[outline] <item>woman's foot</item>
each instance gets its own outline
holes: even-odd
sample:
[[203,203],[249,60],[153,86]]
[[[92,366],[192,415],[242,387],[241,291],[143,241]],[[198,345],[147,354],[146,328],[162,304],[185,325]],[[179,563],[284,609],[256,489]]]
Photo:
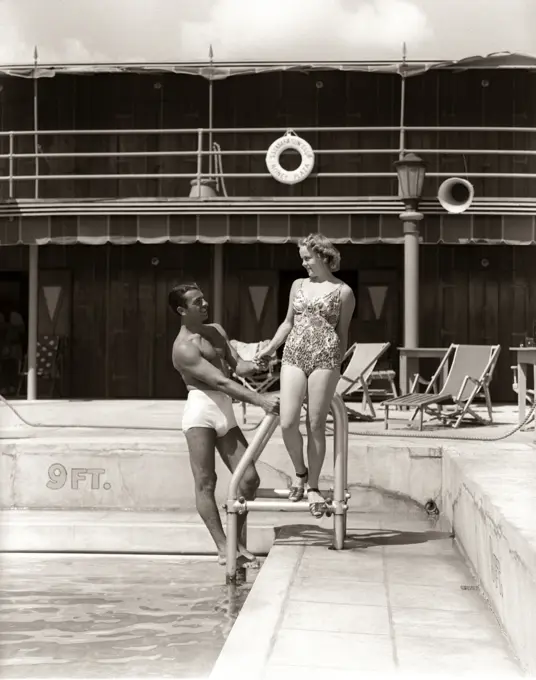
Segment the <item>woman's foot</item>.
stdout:
[[305,494],[305,486],[307,482],[308,478],[308,471],[306,467],[305,472],[301,473],[296,473],[296,479],[293,485],[290,487],[288,499],[293,502],[297,502],[302,500]]
[[314,518],[319,519],[326,513],[327,508],[324,497],[320,493],[319,489],[315,488],[309,488],[307,492],[307,496],[309,504],[309,510],[311,514]]

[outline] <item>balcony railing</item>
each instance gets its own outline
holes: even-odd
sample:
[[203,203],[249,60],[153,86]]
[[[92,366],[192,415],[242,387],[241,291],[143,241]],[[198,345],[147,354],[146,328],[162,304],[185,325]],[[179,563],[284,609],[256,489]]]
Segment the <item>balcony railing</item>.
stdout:
[[[277,182],[266,169],[265,158],[269,144],[285,133],[286,128],[143,129],[95,130],[49,130],[0,132],[0,194],[2,199],[75,200],[124,198],[188,200],[191,184],[211,178],[219,182],[219,194],[210,200],[267,200],[375,197],[397,199],[397,182],[393,164],[401,152],[400,140],[404,139],[404,151],[418,153],[428,164],[424,196],[434,200],[439,185],[446,177],[459,176],[469,179],[475,186],[475,197],[501,200],[528,199],[536,196],[536,127],[394,127],[294,127],[295,132],[310,143],[315,153],[315,166],[310,176],[301,183],[291,186]],[[215,140],[221,149],[212,148]]]

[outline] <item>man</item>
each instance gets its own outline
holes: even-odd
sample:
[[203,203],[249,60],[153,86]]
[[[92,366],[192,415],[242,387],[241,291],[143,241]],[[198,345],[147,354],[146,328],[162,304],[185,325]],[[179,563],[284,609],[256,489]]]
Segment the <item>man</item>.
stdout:
[[[188,396],[183,415],[182,428],[187,441],[195,484],[196,507],[217,546],[219,564],[226,564],[226,539],[214,495],[216,482],[215,463],[215,449],[217,449],[224,463],[231,473],[235,470],[247,447],[248,443],[236,421],[232,404],[232,398],[259,406],[269,413],[278,414],[279,398],[275,396],[258,394],[240,385],[229,377],[229,369],[242,376],[253,373],[259,369],[259,363],[242,361],[233,349],[223,328],[217,323],[207,324],[208,304],[196,283],[186,283],[173,288],[169,294],[168,301],[173,311],[181,316],[181,329],[173,345],[172,358],[174,367],[181,375],[188,389]],[[240,493],[247,499],[253,499],[260,482],[255,466],[250,465],[241,480]],[[258,567],[255,556],[239,543],[238,566]],[[239,516],[238,533],[239,537],[246,516]]]

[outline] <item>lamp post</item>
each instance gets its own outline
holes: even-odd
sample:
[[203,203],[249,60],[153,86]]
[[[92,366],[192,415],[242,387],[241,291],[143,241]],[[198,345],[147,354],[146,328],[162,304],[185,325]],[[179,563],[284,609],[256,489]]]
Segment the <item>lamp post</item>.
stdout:
[[399,198],[404,202],[405,210],[399,216],[403,223],[404,243],[404,346],[408,348],[417,348],[419,341],[419,235],[418,223],[423,219],[423,214],[417,210],[422,194],[426,170],[426,166],[423,160],[414,154],[410,153],[402,156],[394,165],[398,176],[399,184]]

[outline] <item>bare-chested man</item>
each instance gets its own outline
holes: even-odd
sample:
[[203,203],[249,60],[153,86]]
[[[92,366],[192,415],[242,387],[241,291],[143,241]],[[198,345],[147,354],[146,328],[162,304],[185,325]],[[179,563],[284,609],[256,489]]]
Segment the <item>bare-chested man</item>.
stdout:
[[[172,355],[173,364],[186,383],[188,395],[183,415],[182,428],[187,441],[195,484],[196,506],[216,545],[220,564],[226,564],[226,538],[215,499],[216,474],[215,469],[215,449],[217,449],[225,465],[232,473],[249,445],[236,421],[232,404],[232,398],[259,406],[269,413],[278,414],[279,398],[269,394],[258,394],[240,385],[229,377],[229,368],[239,375],[248,375],[258,370],[258,364],[241,360],[233,349],[223,328],[218,324],[206,323],[208,316],[208,305],[199,287],[193,283],[185,283],[172,289],[168,297],[169,305],[182,319],[181,329],[174,343]],[[253,499],[260,482],[255,466],[250,465],[244,475],[240,487],[241,494],[247,499]],[[239,544],[238,566],[258,566],[254,555]],[[246,516],[242,514],[239,518],[238,533],[239,537]]]

